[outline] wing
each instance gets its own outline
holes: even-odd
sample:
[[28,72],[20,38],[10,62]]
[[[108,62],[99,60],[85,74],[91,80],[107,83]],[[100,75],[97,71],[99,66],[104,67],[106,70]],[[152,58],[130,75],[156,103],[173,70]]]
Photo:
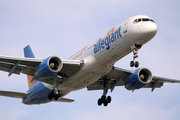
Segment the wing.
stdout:
[[10,97],[19,98],[23,98],[28,97],[28,94],[26,93],[15,92],[7,91],[0,91],[0,95],[3,96]]
[[[23,73],[29,75],[35,74],[34,73],[34,68],[40,64],[43,60],[44,59],[30,58],[26,58],[16,57],[0,56],[0,70],[7,72],[9,72],[9,76],[8,74],[9,77],[12,73],[17,74]],[[27,67],[28,66],[30,67]]]
[[[7,75],[10,76],[12,74],[17,74],[19,75],[21,73],[28,75],[33,76],[36,71],[36,70],[40,63],[41,63],[45,60],[43,59],[36,58],[32,58],[14,57],[4,56],[0,56],[0,70],[3,71],[10,73]],[[69,76],[78,71],[79,70],[82,63],[82,61],[80,60],[62,60],[63,64],[63,67],[59,73],[56,74],[59,75],[64,75]],[[45,79],[38,80],[49,84],[54,84],[54,79],[61,79],[58,77],[54,78],[53,76],[53,78]]]
[[[117,67],[113,67],[111,71],[104,76],[99,80],[98,80],[92,84],[87,87],[88,90],[102,90],[103,88],[102,80],[105,79],[109,79],[109,82],[108,89],[111,89],[112,92],[115,86],[125,86],[125,84],[130,75],[134,72],[133,71]],[[152,92],[155,88],[161,88],[159,87],[163,86],[164,82],[175,83],[180,83],[180,80],[165,78],[163,77],[153,76],[152,81],[146,86],[143,88],[152,88]]]

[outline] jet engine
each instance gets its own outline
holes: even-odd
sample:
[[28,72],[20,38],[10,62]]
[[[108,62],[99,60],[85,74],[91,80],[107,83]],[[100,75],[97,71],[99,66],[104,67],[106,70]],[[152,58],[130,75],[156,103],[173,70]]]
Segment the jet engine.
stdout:
[[34,77],[35,78],[39,78],[39,79],[52,77],[54,75],[58,73],[62,68],[63,64],[60,58],[59,58],[55,56],[51,56],[51,57],[46,58],[38,67],[36,71],[36,73]]
[[125,88],[129,90],[132,90],[139,89],[147,85],[151,82],[152,78],[152,76],[151,71],[146,68],[140,68],[136,70],[135,69],[134,73],[131,74],[128,79],[125,85]]

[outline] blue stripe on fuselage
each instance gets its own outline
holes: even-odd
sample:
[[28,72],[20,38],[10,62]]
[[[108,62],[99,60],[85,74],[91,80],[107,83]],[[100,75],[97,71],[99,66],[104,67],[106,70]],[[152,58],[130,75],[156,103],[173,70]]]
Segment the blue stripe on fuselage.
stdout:
[[23,98],[22,102],[25,104],[29,104],[27,105],[34,104],[40,104],[45,103],[53,101],[48,99],[48,95],[51,91],[50,89],[46,87],[43,83],[38,81],[39,82],[37,82],[27,91],[29,94],[30,95],[26,98]]

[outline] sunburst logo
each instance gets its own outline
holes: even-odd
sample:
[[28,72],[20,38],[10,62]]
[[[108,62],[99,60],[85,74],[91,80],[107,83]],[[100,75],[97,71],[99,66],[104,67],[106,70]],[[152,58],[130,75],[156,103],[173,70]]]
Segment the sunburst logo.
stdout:
[[107,35],[111,34],[114,30],[114,28],[112,28],[107,34]]

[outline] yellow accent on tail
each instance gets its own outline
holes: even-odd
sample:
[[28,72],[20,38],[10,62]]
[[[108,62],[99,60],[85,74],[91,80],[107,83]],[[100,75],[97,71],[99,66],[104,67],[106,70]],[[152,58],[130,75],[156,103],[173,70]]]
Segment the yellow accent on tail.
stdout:
[[31,88],[31,87],[35,82],[35,81],[34,79],[31,83],[32,76],[28,75],[27,74],[28,83],[28,87]]

